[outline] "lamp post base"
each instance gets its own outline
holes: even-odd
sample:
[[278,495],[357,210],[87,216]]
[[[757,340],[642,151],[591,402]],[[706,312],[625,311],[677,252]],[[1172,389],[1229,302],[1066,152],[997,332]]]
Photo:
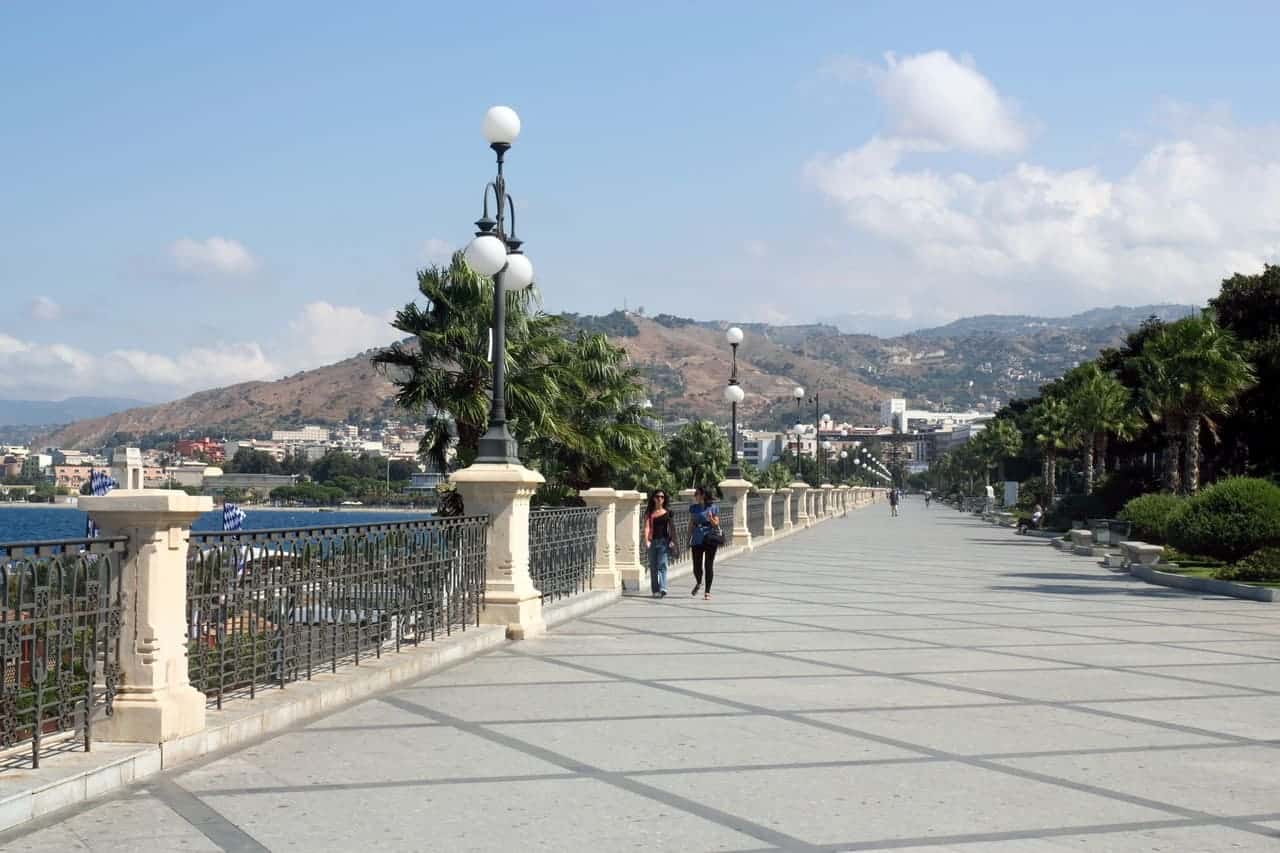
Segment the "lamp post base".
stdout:
[[518,444],[516,440],[509,432],[505,422],[491,425],[483,437],[478,441],[478,455],[474,461],[478,464],[504,464],[521,465],[518,453]]

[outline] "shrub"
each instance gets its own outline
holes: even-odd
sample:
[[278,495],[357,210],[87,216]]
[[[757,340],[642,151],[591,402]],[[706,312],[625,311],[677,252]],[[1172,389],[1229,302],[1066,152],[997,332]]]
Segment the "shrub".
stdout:
[[1109,517],[1116,516],[1132,499],[1146,494],[1160,491],[1161,483],[1144,466],[1121,468],[1103,475],[1094,483],[1094,493],[1102,499],[1107,509],[1105,515]]
[[1280,545],[1280,487],[1265,480],[1250,478],[1232,478],[1217,482],[1186,502],[1185,507],[1168,521],[1169,542],[1180,550],[1234,562],[1262,548]]
[[1086,521],[1090,518],[1104,517],[1106,513],[1105,503],[1098,497],[1093,495],[1074,494],[1063,497],[1049,512],[1046,526],[1053,528],[1071,528],[1071,521]]
[[1186,502],[1184,499],[1167,493],[1153,493],[1133,498],[1125,504],[1118,517],[1131,523],[1133,527],[1132,535],[1136,539],[1153,543],[1162,544],[1167,542],[1169,523],[1175,514],[1182,509]]
[[1256,551],[1237,563],[1223,568],[1215,572],[1215,577],[1228,580],[1263,582],[1280,582],[1280,547],[1266,547]]

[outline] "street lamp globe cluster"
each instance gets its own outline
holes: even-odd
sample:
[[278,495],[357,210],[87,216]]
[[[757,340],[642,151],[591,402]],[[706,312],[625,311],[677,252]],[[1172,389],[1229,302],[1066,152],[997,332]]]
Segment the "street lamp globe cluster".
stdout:
[[[480,440],[476,462],[519,465],[518,446],[507,427],[505,406],[506,292],[525,289],[534,282],[533,265],[521,250],[523,243],[516,235],[515,203],[507,192],[504,171],[505,156],[521,132],[521,122],[515,111],[505,106],[494,106],[487,111],[482,122],[482,134],[496,155],[497,177],[485,185],[481,218],[475,222],[477,232],[462,254],[470,269],[481,276],[492,277],[494,284],[492,368],[492,400],[488,430]],[[493,217],[489,206],[491,193],[494,203]]]

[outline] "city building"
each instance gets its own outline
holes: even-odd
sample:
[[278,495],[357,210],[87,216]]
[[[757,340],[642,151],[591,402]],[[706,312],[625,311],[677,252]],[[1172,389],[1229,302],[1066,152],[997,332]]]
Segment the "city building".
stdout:
[[213,464],[219,463],[225,460],[225,447],[223,442],[207,437],[199,439],[181,439],[176,442],[174,450],[175,454],[181,457],[189,459],[199,457]]
[[52,455],[41,453],[29,453],[23,463],[21,476],[25,479],[33,482],[48,475],[53,463]]
[[[292,444],[321,443],[329,441],[330,437],[330,431],[327,427],[310,425],[299,429],[285,430],[272,430],[271,441],[286,445]],[[353,426],[348,429],[355,429]]]
[[[294,486],[298,481],[298,475],[257,474],[239,473],[223,473],[218,469],[206,469],[203,478],[202,490],[210,494],[220,494],[229,489],[254,492],[261,496],[267,496],[272,489],[282,486]],[[219,474],[211,474],[211,470],[219,470]]]
[[787,444],[787,436],[780,432],[767,432],[748,430],[740,430],[739,435],[740,456],[743,462],[747,463],[758,469],[764,469],[780,459]]

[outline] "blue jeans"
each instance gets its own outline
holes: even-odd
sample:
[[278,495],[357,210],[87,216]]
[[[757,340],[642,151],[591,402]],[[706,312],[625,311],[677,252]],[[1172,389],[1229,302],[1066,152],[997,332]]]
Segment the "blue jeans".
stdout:
[[652,541],[649,547],[649,557],[651,592],[656,595],[660,592],[665,592],[667,588],[667,579],[669,548],[669,544],[666,540]]

